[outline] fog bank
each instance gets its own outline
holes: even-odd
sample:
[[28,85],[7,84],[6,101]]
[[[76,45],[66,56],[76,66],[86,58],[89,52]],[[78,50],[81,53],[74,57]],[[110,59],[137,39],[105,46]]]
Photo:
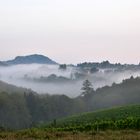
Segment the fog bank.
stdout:
[[[60,70],[58,65],[54,65],[36,64],[30,64],[26,65],[17,65],[5,67],[0,67],[0,80],[17,86],[29,88],[41,94],[49,93],[50,94],[64,94],[70,97],[75,97],[81,94],[81,90],[82,84],[85,79],[89,79],[92,83],[94,89],[105,86],[106,85],[112,85],[112,83],[119,83],[124,79],[134,76],[135,77],[140,76],[140,70],[136,70],[134,71],[132,70],[116,71],[112,69],[102,69],[97,72],[92,74],[88,74],[83,78],[77,80],[72,77],[73,74],[80,72],[78,68],[76,67],[69,66],[66,70]],[[56,75],[58,79],[56,82],[50,81],[46,78],[51,75],[53,74],[54,74]],[[42,76],[46,80],[42,81],[41,80]],[[59,79],[61,77],[61,81],[58,81]],[[66,80],[64,81],[63,82],[62,80]],[[69,82],[64,82],[67,81]]]

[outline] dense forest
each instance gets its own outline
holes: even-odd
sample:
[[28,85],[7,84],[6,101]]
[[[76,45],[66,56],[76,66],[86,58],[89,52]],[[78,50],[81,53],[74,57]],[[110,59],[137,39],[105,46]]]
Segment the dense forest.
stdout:
[[135,78],[131,77],[130,79],[123,80],[123,82],[119,84],[112,84],[112,86],[106,86],[102,88],[97,88],[99,89],[95,90],[92,88],[92,84],[87,80],[83,82],[83,87],[81,87],[81,95],[77,96],[76,98],[72,98],[68,97],[65,95],[48,95],[50,94],[41,95],[36,93],[31,90],[20,88],[15,87],[2,82],[0,82],[0,125],[2,128],[19,129],[31,127],[41,123],[48,122],[53,120],[80,113],[84,112],[95,111],[99,109],[110,108],[108,107],[118,106],[122,105],[135,104],[139,103],[140,95],[140,79],[139,77]]

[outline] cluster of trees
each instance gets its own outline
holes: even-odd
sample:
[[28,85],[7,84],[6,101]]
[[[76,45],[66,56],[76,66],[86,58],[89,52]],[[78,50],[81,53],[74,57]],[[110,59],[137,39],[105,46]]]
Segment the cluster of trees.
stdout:
[[62,76],[57,76],[56,74],[52,74],[48,76],[42,76],[38,78],[31,78],[27,77],[29,78],[25,77],[24,78],[24,79],[29,80],[36,82],[40,82],[51,83],[58,83],[56,84],[68,83],[72,82],[72,79],[70,79],[66,77]]
[[35,93],[32,92],[21,94],[16,93],[0,92],[0,126],[4,128],[18,129],[31,127],[37,124],[53,120],[59,118],[77,113],[83,112],[84,104],[81,100],[77,99],[72,99],[64,95],[52,95],[54,96],[46,95],[39,95]]
[[0,126],[7,128],[17,129],[30,127],[39,123],[41,123],[54,120],[60,118],[79,113],[90,111],[94,111],[98,109],[102,109],[114,106],[121,105],[135,104],[139,103],[140,99],[140,78],[135,78],[131,77],[130,79],[125,80],[120,84],[114,84],[110,87],[108,86],[101,88],[100,88],[95,91],[92,86],[91,81],[87,80],[83,82],[82,91],[81,95],[75,98],[70,98],[64,95],[40,95],[35,93],[30,90],[29,91],[27,90],[23,93],[13,91],[13,93],[8,91],[4,92],[0,91]]
[[60,66],[59,64],[59,69],[62,70],[66,70],[67,69],[67,65],[65,64],[61,64]]
[[119,63],[113,64],[108,61],[104,61],[100,63],[97,62],[97,63],[84,62],[84,63],[77,64],[77,68],[78,67],[83,70],[86,69],[87,69],[92,73],[98,72],[100,68],[101,69],[115,69],[116,71],[117,73],[117,71],[132,70],[139,70],[140,69],[140,65],[128,64],[124,64],[124,65]]
[[97,62],[97,63],[84,62],[84,63],[77,64],[77,66],[82,68],[87,67],[93,68],[91,67],[98,68],[111,68],[123,66],[124,65],[119,64],[121,63],[116,64],[112,64],[108,61],[104,61],[100,63]]
[[31,120],[31,118],[28,108],[27,109],[25,98],[24,100],[23,95],[15,93],[14,94],[10,94],[6,92],[1,92],[0,95],[0,126],[6,128],[24,128],[29,127]]

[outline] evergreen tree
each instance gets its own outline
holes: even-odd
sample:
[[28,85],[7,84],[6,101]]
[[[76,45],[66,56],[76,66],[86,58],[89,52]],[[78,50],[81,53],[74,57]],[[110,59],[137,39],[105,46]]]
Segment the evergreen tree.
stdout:
[[83,91],[81,95],[82,96],[84,96],[92,94],[94,90],[92,87],[92,83],[88,80],[85,80],[83,83],[83,87],[80,89]]

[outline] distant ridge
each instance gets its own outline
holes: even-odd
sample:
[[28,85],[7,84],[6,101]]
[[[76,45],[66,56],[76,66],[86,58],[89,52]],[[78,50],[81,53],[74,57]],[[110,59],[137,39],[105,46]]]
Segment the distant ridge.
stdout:
[[47,57],[43,55],[35,54],[31,55],[23,56],[17,56],[15,59],[6,61],[2,63],[7,63],[5,64],[10,65],[25,64],[34,64],[32,63],[41,64],[58,64],[56,62]]

